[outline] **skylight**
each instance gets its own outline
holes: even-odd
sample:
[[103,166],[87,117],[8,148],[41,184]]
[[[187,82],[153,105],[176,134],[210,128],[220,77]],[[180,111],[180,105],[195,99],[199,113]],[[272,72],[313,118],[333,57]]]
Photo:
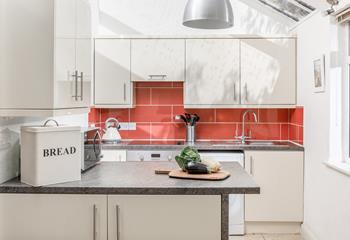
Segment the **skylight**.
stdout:
[[307,16],[316,9],[312,6],[303,1],[299,0],[257,0],[264,4],[272,8],[282,14],[292,19],[297,22]]

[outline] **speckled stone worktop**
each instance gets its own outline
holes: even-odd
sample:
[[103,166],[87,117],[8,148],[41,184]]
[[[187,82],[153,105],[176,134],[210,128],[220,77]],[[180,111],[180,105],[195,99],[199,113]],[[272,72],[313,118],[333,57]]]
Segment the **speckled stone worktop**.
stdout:
[[188,143],[181,141],[124,141],[114,144],[103,144],[103,149],[134,150],[180,150],[187,146],[191,146],[199,150],[203,150],[234,151],[256,150],[263,151],[304,151],[303,146],[298,145],[288,141],[252,141],[242,144],[237,141],[198,141],[194,143]]
[[176,194],[183,195],[211,195],[236,194],[258,194],[260,189],[251,176],[237,163],[223,163],[223,169],[230,172],[231,176],[227,179],[222,181],[209,181],[187,180],[170,178],[166,175],[157,175],[154,173],[155,169],[178,169],[177,163],[165,162],[115,162],[113,163],[102,163],[82,174],[82,179],[79,181],[40,187],[32,187],[22,183],[17,179],[15,179],[0,185],[0,193],[31,193],[54,194],[149,194],[163,194],[172,195]]

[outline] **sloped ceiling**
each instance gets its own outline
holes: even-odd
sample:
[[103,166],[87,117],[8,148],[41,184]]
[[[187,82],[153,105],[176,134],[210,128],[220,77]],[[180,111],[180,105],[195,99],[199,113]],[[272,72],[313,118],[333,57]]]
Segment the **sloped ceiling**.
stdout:
[[302,0],[306,3],[320,10],[323,10],[329,8],[329,5],[326,0]]

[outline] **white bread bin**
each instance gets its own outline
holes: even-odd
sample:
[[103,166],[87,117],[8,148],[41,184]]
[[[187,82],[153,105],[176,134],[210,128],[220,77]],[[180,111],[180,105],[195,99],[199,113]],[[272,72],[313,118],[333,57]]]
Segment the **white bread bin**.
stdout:
[[80,127],[66,126],[59,126],[57,121],[55,126],[48,126],[47,123],[52,120],[48,120],[43,126],[25,126],[21,128],[21,182],[34,186],[39,186],[81,180],[81,155],[82,157]]

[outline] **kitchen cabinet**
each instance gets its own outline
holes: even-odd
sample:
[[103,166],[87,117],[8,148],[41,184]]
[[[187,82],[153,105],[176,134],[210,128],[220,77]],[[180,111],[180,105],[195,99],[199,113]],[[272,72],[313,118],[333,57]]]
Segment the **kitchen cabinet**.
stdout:
[[206,196],[200,195],[190,196],[178,195],[174,196],[166,195],[146,195],[142,196],[128,195],[109,195],[108,200],[108,239],[139,240],[139,239],[150,240],[176,240],[180,239],[187,240],[199,239],[204,240],[217,240],[221,239],[221,205],[220,196]]
[[267,39],[241,39],[241,103],[245,105],[296,105],[296,43],[295,39],[287,38],[283,38]]
[[63,239],[68,240],[107,240],[107,195],[71,195],[43,194],[0,194],[0,208],[1,216],[7,216],[0,218],[0,239],[23,240],[21,239],[32,240]]
[[131,59],[132,81],[184,81],[185,77],[185,39],[132,39],[131,44]]
[[132,107],[133,101],[133,89],[131,81],[130,64],[131,58],[130,54],[131,44],[130,40],[126,39],[95,39],[95,92],[94,100],[95,106],[102,107],[109,107],[128,108]]
[[103,157],[101,161],[106,162],[125,162],[127,157],[127,151],[125,150],[115,150],[103,149],[102,151],[102,155]]
[[232,107],[240,103],[240,57],[239,40],[231,39],[188,39],[186,42],[186,80],[184,90],[184,97],[185,107],[189,108],[194,107]]
[[245,220],[249,222],[303,222],[303,167],[303,152],[294,151],[245,151],[245,165],[246,169],[252,176],[261,189],[261,194],[252,196],[245,195]]
[[[94,0],[49,0],[47,1],[8,1],[2,5],[4,14],[2,24],[6,22],[1,29],[4,43],[11,41],[10,45],[1,44],[0,49],[5,60],[0,77],[0,116],[50,116],[66,114],[87,113],[91,104],[91,86],[93,74],[93,60],[92,21],[91,17],[92,13],[91,4]],[[19,13],[22,18],[17,18]]]

